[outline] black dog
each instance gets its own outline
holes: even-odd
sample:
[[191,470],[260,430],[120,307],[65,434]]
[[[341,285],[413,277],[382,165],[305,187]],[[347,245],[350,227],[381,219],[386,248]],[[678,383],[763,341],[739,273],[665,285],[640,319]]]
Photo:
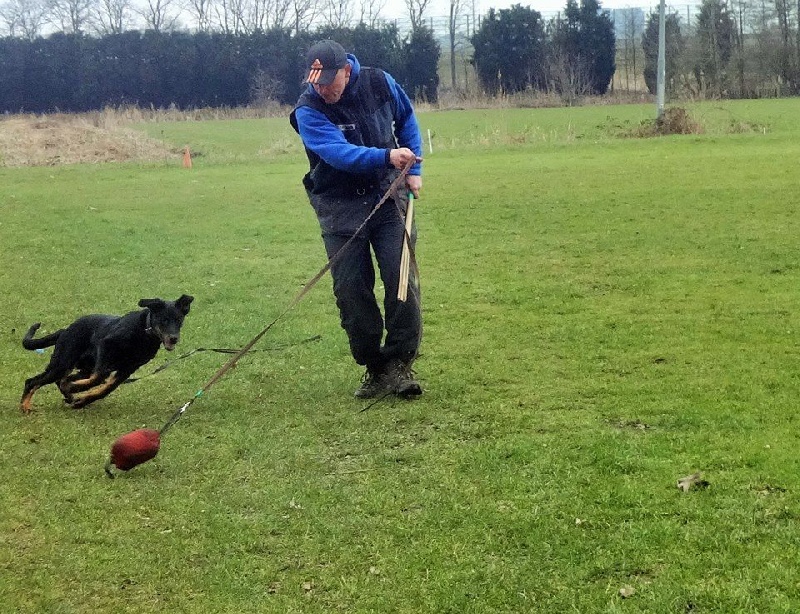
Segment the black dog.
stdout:
[[[181,326],[193,300],[193,296],[183,295],[174,302],[157,299],[141,299],[138,304],[144,310],[131,312],[123,316],[101,315],[89,315],[79,318],[69,326],[39,339],[33,339],[40,323],[30,327],[22,342],[24,349],[33,350],[55,346],[51,360],[44,372],[26,380],[20,407],[25,414],[31,412],[31,398],[38,388],[56,382],[67,403],[74,408],[80,408],[108,395],[140,367],[152,359],[163,342],[165,350],[172,351],[178,342]],[[73,393],[84,393],[78,397]]]

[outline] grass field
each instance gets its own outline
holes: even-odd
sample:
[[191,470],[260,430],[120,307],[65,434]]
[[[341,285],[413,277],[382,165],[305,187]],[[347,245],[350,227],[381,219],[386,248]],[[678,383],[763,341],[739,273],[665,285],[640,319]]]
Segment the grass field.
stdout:
[[[800,463],[798,454],[800,210],[800,100],[700,104],[690,110],[706,132],[651,140],[619,137],[655,112],[652,106],[430,112],[421,114],[426,150],[424,197],[416,208],[426,333],[417,369],[427,393],[416,402],[387,401],[366,410],[351,397],[361,374],[350,358],[326,278],[167,433],[157,458],[111,481],[102,472],[113,439],[140,426],[157,428],[203,385],[228,356],[199,351],[81,411],[65,408],[53,386],[36,393],[33,414],[23,417],[17,407],[25,378],[41,370],[49,357],[21,349],[21,334],[36,320],[47,333],[88,312],[124,313],[143,297],[196,296],[176,354],[162,352],[139,376],[194,348],[240,347],[277,315],[325,262],[318,227],[299,183],[307,163],[285,119],[142,124],[141,129],[177,148],[188,144],[195,153],[193,170],[173,161],[0,170],[0,399],[6,415],[0,426],[0,612],[437,612],[795,612],[800,610]],[[708,485],[681,492],[675,481],[698,470]]]

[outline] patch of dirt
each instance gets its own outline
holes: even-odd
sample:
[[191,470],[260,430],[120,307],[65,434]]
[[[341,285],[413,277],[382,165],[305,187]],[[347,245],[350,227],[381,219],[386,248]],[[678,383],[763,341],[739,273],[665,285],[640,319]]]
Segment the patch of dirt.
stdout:
[[646,138],[670,135],[704,134],[705,130],[702,124],[692,118],[685,108],[678,107],[666,108],[662,118],[644,120],[637,124],[633,125],[627,120],[620,123],[610,123],[607,127],[614,136],[622,138]]
[[136,130],[122,124],[99,121],[97,117],[59,114],[44,116],[18,116],[0,117],[0,167],[45,166],[85,163],[179,160],[182,152],[178,152]]
[[686,109],[679,107],[666,108],[661,118],[643,122],[638,128],[634,135],[638,137],[648,137],[674,135],[703,134],[704,130],[702,125],[693,119]]

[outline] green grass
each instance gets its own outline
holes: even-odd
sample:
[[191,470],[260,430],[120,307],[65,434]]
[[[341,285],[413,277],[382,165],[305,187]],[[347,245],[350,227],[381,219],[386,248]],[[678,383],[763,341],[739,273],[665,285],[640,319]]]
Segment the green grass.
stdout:
[[[165,164],[0,170],[0,306],[2,310],[0,399],[7,412],[0,428],[0,610],[26,612],[794,612],[800,610],[800,468],[797,455],[799,222],[797,100],[699,105],[692,109],[708,130],[702,135],[640,140],[613,138],[616,128],[652,117],[653,106],[426,113],[419,120],[434,138],[417,213],[426,329],[418,371],[427,393],[415,403],[386,401],[366,411],[351,396],[361,374],[350,359],[326,278],[237,365],[167,433],[158,457],[111,482],[102,472],[113,439],[140,426],[157,428],[206,382],[227,356],[203,352],[118,391],[84,411],[69,410],[47,387],[36,394],[30,417],[16,409],[23,383],[48,357],[20,349],[21,333],[36,320],[49,332],[84,312],[123,313],[141,297],[195,295],[179,349],[241,346],[278,314],[324,263],[318,227],[299,184],[306,161],[282,120],[147,125],[169,143],[202,151],[191,171]],[[684,494],[674,487],[677,479],[700,469],[710,486]],[[141,374],[175,357],[162,352]],[[636,589],[629,599],[619,597],[622,586]],[[730,132],[733,123],[759,127]]]

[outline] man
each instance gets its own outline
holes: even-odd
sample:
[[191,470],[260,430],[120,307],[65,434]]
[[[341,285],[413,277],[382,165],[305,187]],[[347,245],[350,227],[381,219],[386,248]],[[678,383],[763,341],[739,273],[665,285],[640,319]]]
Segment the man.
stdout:
[[[367,368],[362,383],[355,393],[356,398],[365,399],[392,393],[405,398],[415,398],[423,393],[411,369],[421,341],[422,325],[418,281],[413,273],[409,276],[408,301],[397,300],[401,257],[405,234],[404,218],[410,191],[416,199],[421,189],[421,136],[411,101],[392,76],[380,69],[364,67],[336,41],[326,40],[313,45],[306,54],[307,85],[290,116],[291,123],[302,139],[311,168],[302,181],[320,224],[324,243],[329,259],[353,236],[403,169],[413,163],[405,178],[405,184],[386,201],[332,266],[333,288],[343,327],[348,336],[351,352],[357,364]],[[374,292],[376,278],[370,249],[374,253],[384,288],[383,317]],[[416,239],[416,229],[414,225],[410,234],[412,249]]]

